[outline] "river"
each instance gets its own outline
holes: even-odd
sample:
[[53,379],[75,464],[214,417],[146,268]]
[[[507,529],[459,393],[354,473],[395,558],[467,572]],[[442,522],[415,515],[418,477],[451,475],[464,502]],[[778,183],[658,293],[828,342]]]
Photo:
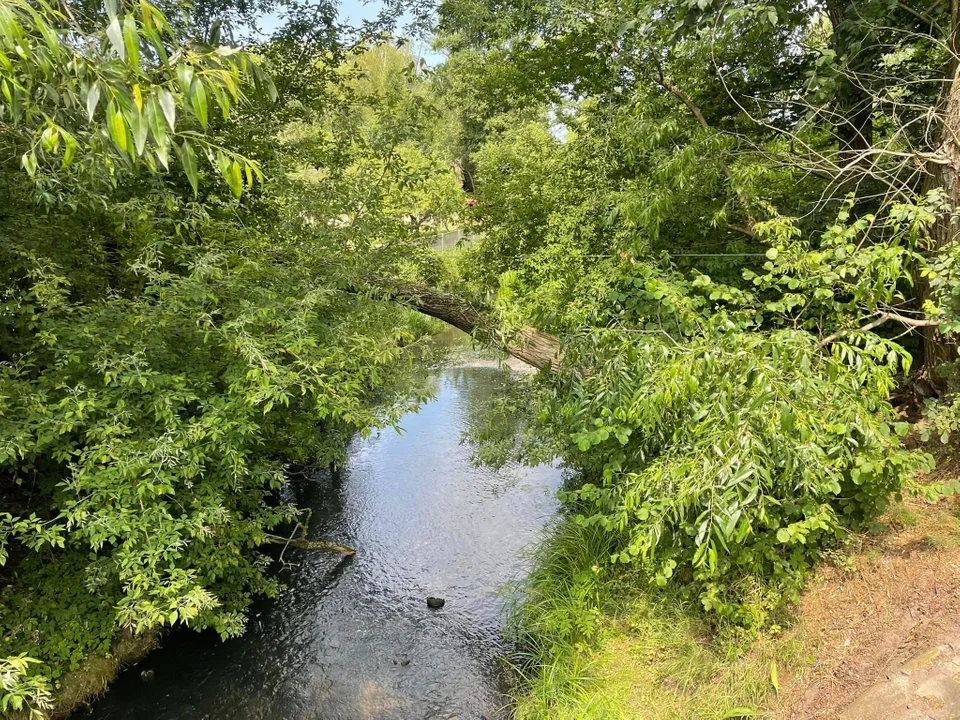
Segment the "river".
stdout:
[[[175,632],[146,661],[122,674],[91,713],[95,719],[218,720],[476,720],[506,717],[501,657],[506,650],[501,636],[504,587],[526,569],[526,550],[555,511],[561,471],[554,467],[489,469],[474,467],[461,437],[477,401],[497,390],[498,370],[481,367],[459,367],[438,371],[436,398],[402,420],[402,434],[389,429],[351,444],[348,461],[336,477],[325,471],[296,481],[291,488],[300,506],[313,508],[310,537],[338,541],[357,548],[357,556],[344,560],[331,553],[287,550],[285,559],[296,564],[281,575],[289,588],[278,601],[257,603],[244,636],[222,643],[213,633]],[[444,597],[446,605],[437,611],[426,607],[426,596]]]

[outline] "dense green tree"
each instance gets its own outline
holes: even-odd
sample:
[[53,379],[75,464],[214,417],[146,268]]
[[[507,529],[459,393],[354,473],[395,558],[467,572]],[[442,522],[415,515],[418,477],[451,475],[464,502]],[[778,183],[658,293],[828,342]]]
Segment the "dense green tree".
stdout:
[[[794,596],[821,548],[875,517],[927,459],[899,450],[888,396],[920,353],[926,382],[944,389],[932,371],[950,356],[940,330],[952,330],[957,157],[951,141],[960,89],[953,81],[951,19],[937,6],[927,12],[905,4],[631,3],[526,3],[449,0],[440,6],[441,41],[453,52],[447,71],[499,87],[487,96],[509,98],[479,122],[468,148],[476,170],[478,241],[467,254],[463,276],[496,294],[489,316],[511,328],[533,325],[557,334],[556,343],[543,345],[561,371],[517,390],[481,435],[487,447],[535,460],[558,456],[582,470],[581,485],[566,496],[582,521],[610,532],[612,559],[636,563],[657,584],[675,577],[710,610],[750,623],[765,612],[745,602],[756,582],[771,589],[771,600]],[[528,93],[517,78],[536,79]],[[519,429],[503,415],[525,418]],[[923,351],[914,333],[926,332]]]
[[[431,112],[423,78],[402,53],[381,49],[366,53],[283,37],[249,52],[194,35],[219,8],[203,4],[193,15],[177,5],[173,22],[148,2],[107,6],[87,14],[14,0],[0,3],[0,247],[4,284],[0,322],[0,642],[0,710],[44,709],[54,702],[57,681],[91,654],[108,652],[119,632],[141,633],[176,623],[236,635],[252,596],[278,592],[261,548],[272,529],[299,516],[280,494],[288,464],[339,464],[350,436],[393,423],[423,397],[422,371],[429,356],[420,340],[433,329],[421,316],[357,292],[357,278],[375,274],[417,278],[430,232],[459,209],[456,177],[425,132]],[[274,85],[270,76],[298,64],[303,71]]]

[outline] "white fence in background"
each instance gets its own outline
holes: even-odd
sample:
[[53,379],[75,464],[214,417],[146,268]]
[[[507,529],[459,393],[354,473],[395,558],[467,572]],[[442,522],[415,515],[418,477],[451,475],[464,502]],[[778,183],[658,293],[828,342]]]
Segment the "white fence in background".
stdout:
[[468,244],[473,241],[474,236],[465,234],[461,228],[434,236],[431,240],[430,246],[433,250],[440,251],[455,249],[459,244]]

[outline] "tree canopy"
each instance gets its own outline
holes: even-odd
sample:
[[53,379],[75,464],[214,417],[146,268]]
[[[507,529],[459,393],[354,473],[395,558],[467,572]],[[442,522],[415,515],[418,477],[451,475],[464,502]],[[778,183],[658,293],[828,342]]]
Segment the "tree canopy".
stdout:
[[[0,5],[0,147],[0,252],[4,274],[0,335],[0,563],[4,590],[0,615],[0,710],[48,709],[60,678],[91,654],[106,654],[120,631],[139,633],[178,623],[231,635],[243,631],[245,607],[256,594],[276,595],[278,584],[267,571],[271,558],[258,550],[271,530],[298,517],[281,491],[290,465],[337,465],[351,436],[391,424],[422,400],[430,349],[421,341],[435,329],[429,320],[357,290],[357,278],[372,274],[419,278],[429,235],[460,211],[454,170],[442,161],[440,131],[432,121],[425,77],[402,51],[333,45],[288,36],[240,49],[204,20],[211,7],[162,9],[147,2],[91,8],[16,1]],[[282,74],[297,64],[306,68],[293,79]]]

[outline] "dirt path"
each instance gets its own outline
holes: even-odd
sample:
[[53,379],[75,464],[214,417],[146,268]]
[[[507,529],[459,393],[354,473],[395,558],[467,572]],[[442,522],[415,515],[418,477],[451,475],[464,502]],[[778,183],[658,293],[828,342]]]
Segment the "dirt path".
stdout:
[[860,549],[837,566],[823,568],[805,594],[800,610],[802,632],[814,653],[812,663],[787,683],[775,710],[776,717],[792,719],[835,718],[866,720],[958,717],[951,707],[954,690],[960,713],[960,684],[953,677],[960,668],[960,505],[952,499],[933,506],[911,501],[896,508],[889,519],[892,528],[877,538],[864,540]]

